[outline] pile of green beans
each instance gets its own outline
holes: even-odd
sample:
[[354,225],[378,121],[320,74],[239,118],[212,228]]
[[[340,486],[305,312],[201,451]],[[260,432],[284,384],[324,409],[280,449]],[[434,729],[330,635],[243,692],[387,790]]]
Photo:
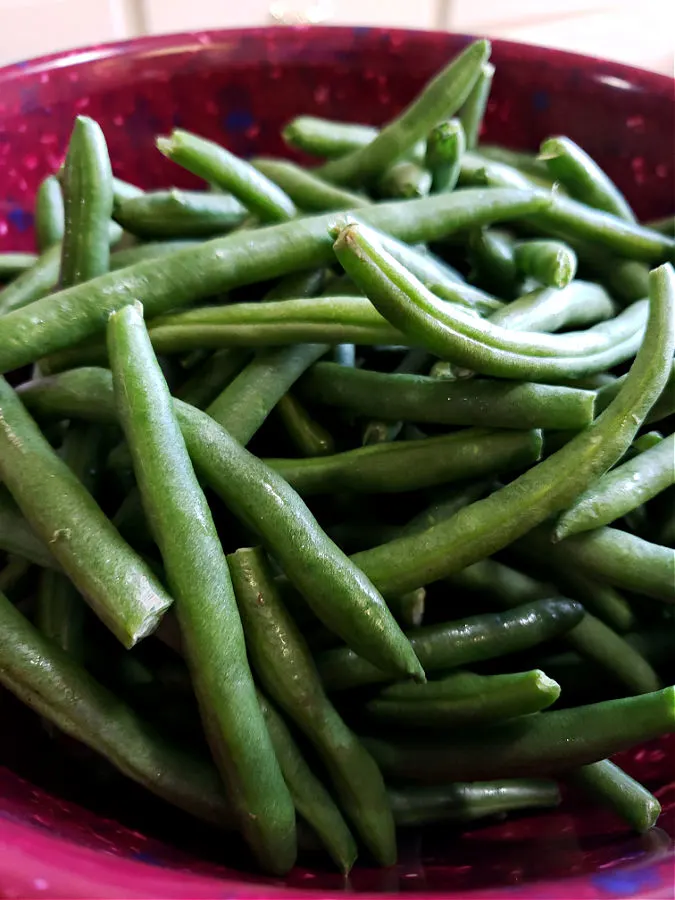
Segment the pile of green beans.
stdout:
[[64,731],[158,797],[217,828],[240,832],[262,872],[282,876],[318,845],[344,874],[364,850],[382,867],[396,864],[398,829],[457,824],[559,805],[562,782],[573,787],[572,801],[602,804],[637,832],[652,828],[661,812],[657,799],[608,757],[674,731],[675,489],[675,240],[671,228],[639,223],[620,191],[585,152],[565,136],[545,139],[537,156],[481,144],[481,129],[493,76],[489,41],[469,43],[399,116],[381,128],[301,116],[284,127],[284,141],[320,162],[313,168],[266,156],[244,161],[216,143],[181,129],[156,139],[161,154],[204,181],[204,189],[147,191],[117,179],[98,123],[77,117],[62,170],[43,179],[35,200],[36,253],[0,253],[0,428],[0,683],[43,718],[45,749]]

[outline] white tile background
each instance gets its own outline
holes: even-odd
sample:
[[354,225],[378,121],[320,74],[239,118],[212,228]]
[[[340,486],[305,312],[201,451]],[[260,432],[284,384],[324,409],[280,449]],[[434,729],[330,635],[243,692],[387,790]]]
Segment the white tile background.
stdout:
[[0,0],[0,64],[75,46],[137,35],[216,27],[235,27],[307,20],[335,24],[387,25],[428,29],[438,28],[478,33],[556,47],[609,58],[674,75],[675,43],[675,4],[668,0],[535,0],[385,0],[205,0]]

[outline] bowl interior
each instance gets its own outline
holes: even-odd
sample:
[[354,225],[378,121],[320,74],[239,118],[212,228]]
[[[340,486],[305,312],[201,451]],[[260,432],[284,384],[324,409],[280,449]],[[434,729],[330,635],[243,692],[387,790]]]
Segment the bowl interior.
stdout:
[[[54,746],[37,719],[0,690],[0,716],[13,724],[0,741],[0,894],[8,896],[213,897],[268,894],[277,888],[306,895],[346,889],[453,895],[543,897],[672,896],[672,837],[675,833],[674,739],[622,755],[621,765],[657,791],[665,811],[657,829],[644,836],[631,835],[611,815],[584,807],[578,797],[569,796],[560,811],[483,824],[464,833],[435,828],[404,837],[399,866],[387,872],[359,865],[347,885],[320,860],[310,869],[297,867],[284,884],[242,874],[249,862],[242,845],[202,827],[123,781],[105,765],[91,775],[76,744],[65,740]],[[155,136],[178,126],[198,131],[245,156],[260,152],[289,155],[280,138],[281,127],[299,113],[379,124],[398,112],[441,65],[469,40],[464,36],[369,29],[304,28],[214,32],[145,39],[50,57],[0,70],[0,249],[33,249],[32,202],[40,179],[61,164],[74,114],[83,113],[97,118],[105,131],[116,175],[147,188],[193,182],[152,149]],[[567,133],[589,151],[621,186],[641,218],[672,213],[675,118],[672,83],[664,77],[579,56],[497,41],[492,54],[497,68],[483,139],[516,148],[536,148],[544,136]]]

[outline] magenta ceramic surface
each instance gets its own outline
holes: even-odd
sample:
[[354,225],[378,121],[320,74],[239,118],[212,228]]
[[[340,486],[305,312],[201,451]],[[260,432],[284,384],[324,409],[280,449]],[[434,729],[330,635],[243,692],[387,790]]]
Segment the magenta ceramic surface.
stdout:
[[[72,761],[78,746],[69,746],[63,762],[45,737],[37,719],[0,691],[0,897],[219,898],[280,896],[313,898],[347,890],[455,897],[567,900],[675,897],[675,739],[664,740],[618,757],[623,766],[657,792],[664,809],[658,828],[643,836],[633,835],[608,813],[582,806],[578,796],[567,796],[560,811],[487,823],[464,832],[436,828],[403,837],[399,866],[383,871],[359,864],[347,883],[319,861],[314,869],[296,868],[284,882],[267,881],[235,869],[246,864],[245,851],[229,836],[216,835],[106,772],[108,790],[98,791]],[[180,125],[220,141],[239,154],[286,152],[278,133],[292,116],[302,113],[379,123],[395,114],[468,39],[462,36],[369,29],[275,29],[222,31],[143,39],[49,57],[0,70],[0,249],[32,249],[32,200],[40,179],[60,164],[74,114],[85,113],[99,119],[107,137],[116,174],[146,187],[192,182],[153,149],[154,136]],[[640,217],[662,216],[673,212],[675,109],[672,80],[616,64],[504,42],[495,42],[493,56],[497,70],[483,138],[517,148],[535,148],[546,135],[565,132],[587,149],[619,183]]]

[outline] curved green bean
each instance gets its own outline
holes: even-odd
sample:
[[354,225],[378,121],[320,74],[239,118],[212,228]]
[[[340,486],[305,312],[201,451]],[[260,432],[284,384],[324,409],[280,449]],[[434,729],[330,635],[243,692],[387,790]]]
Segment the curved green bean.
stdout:
[[514,256],[513,242],[509,236],[492,229],[481,229],[472,233],[469,237],[467,248],[467,255],[471,265],[471,279],[507,300],[516,295],[521,280],[518,273]]
[[315,747],[328,772],[340,803],[364,841],[381,865],[393,865],[397,859],[394,823],[382,778],[375,764],[343,721],[325,694],[304,638],[285,608],[275,588],[272,576],[263,553],[258,549],[242,549],[228,557],[237,599],[246,635],[249,656],[264,688],[295,722]]
[[287,160],[258,157],[251,161],[253,166],[285,192],[299,209],[319,212],[329,210],[348,210],[370,205],[372,201],[361,195],[336,186],[324,180],[309,170],[302,168]]
[[675,341],[675,277],[670,266],[666,265],[650,273],[651,309],[645,338],[628,376],[616,398],[594,422],[560,449],[495,493],[464,508],[451,518],[418,535],[412,535],[355,555],[353,559],[385,594],[400,593],[442,578],[500,550],[552,515],[561,511],[623,455],[656,399],[661,393],[668,377]]
[[5,315],[29,305],[50,293],[56,285],[58,280],[61,258],[61,243],[50,247],[38,257],[33,265],[23,271],[9,284],[0,291],[0,315]]
[[288,434],[297,449],[303,456],[311,458],[328,456],[335,453],[335,446],[333,438],[329,431],[314,419],[310,415],[305,408],[293,394],[289,393],[280,399],[277,405],[277,410]]
[[452,191],[455,187],[459,178],[461,158],[466,148],[466,141],[465,132],[461,122],[457,119],[449,119],[434,126],[428,134],[426,143],[425,164],[431,175],[430,193],[438,193],[446,191]]
[[288,794],[259,705],[247,660],[244,636],[227,564],[208,505],[190,463],[163,374],[153,354],[139,307],[131,304],[110,317],[107,332],[115,399],[123,429],[132,453],[135,472],[144,507],[161,552],[167,578],[176,599],[176,613],[207,739],[231,800],[242,831],[262,866],[274,873],[287,872],[295,863],[296,847],[294,807]]
[[209,237],[228,232],[242,223],[247,215],[246,209],[232,196],[220,193],[196,192],[175,189],[145,193],[117,204],[114,213],[115,220],[129,233],[145,238]]
[[592,764],[583,766],[567,775],[567,780],[579,788],[597,802],[613,810],[638,832],[644,833],[654,826],[661,812],[661,804],[649,791],[609,760],[603,760]]
[[467,99],[490,53],[490,42],[483,40],[473,42],[432,80],[425,87],[401,115],[385,126],[369,144],[342,157],[323,165],[319,170],[322,177],[339,184],[354,184],[370,182],[397,160],[412,150],[416,142],[422,140],[436,123],[454,115]]
[[573,249],[563,242],[550,239],[546,240],[529,240],[516,243],[514,249],[514,262],[523,275],[529,276],[546,286],[553,288],[563,288],[570,284],[576,274],[577,266],[577,259]]
[[590,325],[609,319],[615,315],[615,306],[609,294],[599,285],[576,279],[562,289],[541,287],[525,294],[490,314],[489,321],[504,328],[523,331],[553,332],[573,326]]
[[444,736],[442,741],[398,740],[394,742],[369,737],[365,742],[386,774],[416,782],[444,783],[448,781],[496,778],[524,777],[562,772],[599,761],[642,742],[675,732],[675,687],[668,687],[656,692],[567,709],[545,712],[483,727],[472,733],[468,731]]
[[481,68],[479,75],[467,99],[459,111],[458,117],[462,124],[466,135],[466,145],[468,150],[473,150],[478,143],[494,74],[496,68],[490,63],[485,63]]
[[[429,672],[457,667],[523,650],[564,634],[578,624],[584,613],[581,605],[566,599],[554,598],[534,602],[506,612],[485,614],[458,621],[420,627],[408,633],[409,640],[422,665]],[[390,676],[347,647],[341,647],[321,653],[317,658],[317,666],[327,690],[339,690],[391,680]]]
[[344,156],[371,143],[378,134],[378,129],[367,125],[341,122],[310,116],[298,116],[285,126],[282,132],[283,138],[288,144],[309,154],[330,159],[336,159]]
[[64,238],[65,220],[64,202],[61,186],[57,177],[52,175],[46,177],[39,186],[36,197],[35,214],[35,222],[36,240],[39,251],[42,253],[53,245],[61,242]]
[[575,534],[607,525],[651,499],[675,483],[675,435],[669,435],[653,447],[636,456],[602,476],[592,487],[578,497],[572,506],[559,517],[554,533],[555,540],[561,540]]
[[393,493],[482,477],[502,471],[518,471],[541,458],[542,438],[540,431],[488,431],[469,429],[441,436],[412,441],[390,442],[366,446],[332,455],[302,459],[267,459],[266,463],[273,468],[303,497],[323,493],[359,492],[372,493]]
[[377,182],[376,187],[376,192],[378,196],[386,198],[412,199],[422,197],[429,194],[432,182],[431,173],[421,166],[410,160],[400,160],[387,169]]

